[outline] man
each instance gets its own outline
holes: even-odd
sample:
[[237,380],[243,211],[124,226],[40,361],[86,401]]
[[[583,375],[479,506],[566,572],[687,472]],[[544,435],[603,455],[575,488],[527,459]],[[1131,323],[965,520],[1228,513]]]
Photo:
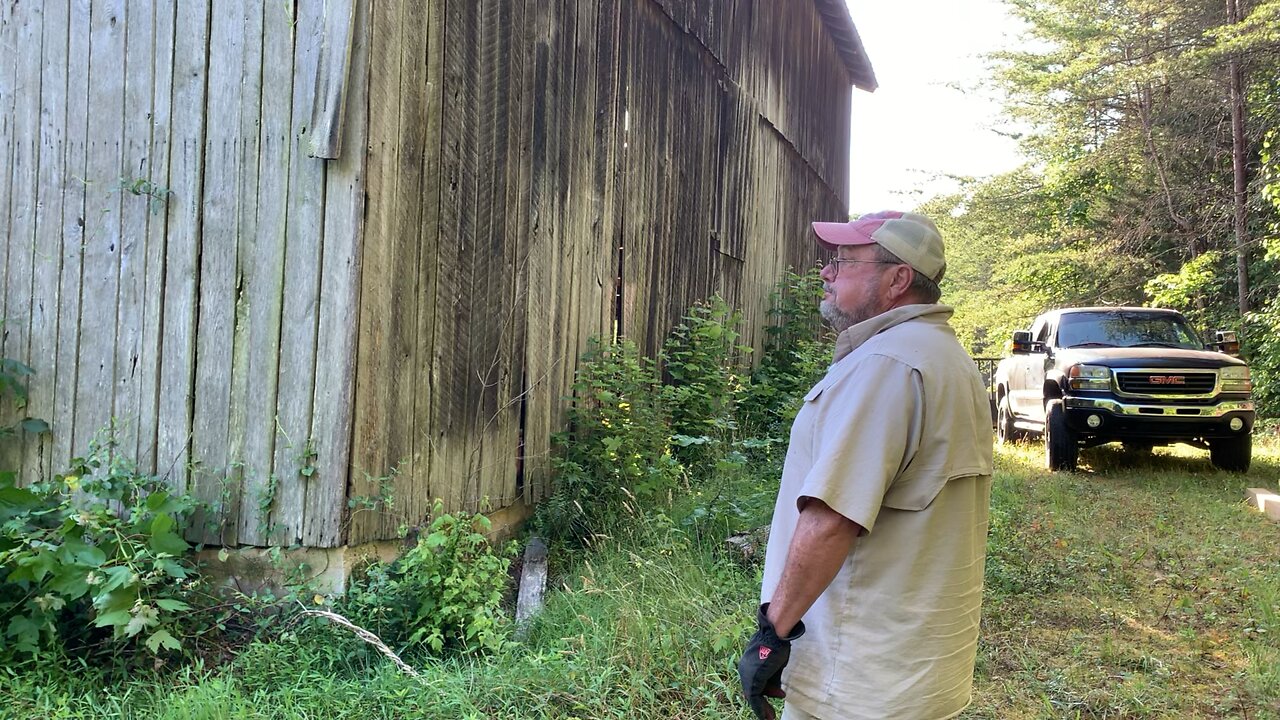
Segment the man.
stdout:
[[938,303],[945,262],[942,238],[932,220],[914,213],[879,211],[846,223],[812,223],[820,245],[834,254],[821,273],[824,285],[821,315],[839,332],[834,363],[808,394],[794,422],[767,549],[757,631],[738,666],[748,701],[758,718],[772,719],[775,712],[766,697],[786,697],[783,720],[864,718],[933,719],[954,717],[969,704],[979,622],[992,464],[991,422],[987,396],[977,369],[948,324],[953,309]]

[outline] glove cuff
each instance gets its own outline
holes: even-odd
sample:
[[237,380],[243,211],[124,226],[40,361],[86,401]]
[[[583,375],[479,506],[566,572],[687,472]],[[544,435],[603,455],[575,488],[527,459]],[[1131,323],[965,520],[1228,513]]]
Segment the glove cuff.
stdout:
[[781,642],[788,644],[804,635],[805,631],[805,627],[802,621],[798,621],[792,630],[792,633],[786,637],[779,636],[774,626],[767,618],[767,613],[770,603],[766,602],[759,606],[757,617],[758,628],[769,636],[776,639]]

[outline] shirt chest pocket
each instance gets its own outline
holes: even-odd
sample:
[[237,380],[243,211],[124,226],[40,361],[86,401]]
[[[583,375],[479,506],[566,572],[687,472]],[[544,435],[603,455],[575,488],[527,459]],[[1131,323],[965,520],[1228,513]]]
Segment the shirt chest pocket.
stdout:
[[946,473],[941,469],[933,469],[933,471],[917,472],[908,472],[896,479],[884,496],[883,506],[904,511],[919,511],[928,507],[938,495],[947,482]]

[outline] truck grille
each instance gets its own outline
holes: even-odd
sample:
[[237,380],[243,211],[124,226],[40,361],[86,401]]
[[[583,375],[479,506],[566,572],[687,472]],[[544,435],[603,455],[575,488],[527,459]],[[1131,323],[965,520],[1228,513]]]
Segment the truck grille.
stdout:
[[1217,374],[1211,371],[1183,371],[1172,370],[1164,371],[1116,372],[1116,378],[1120,391],[1125,393],[1147,395],[1199,395],[1211,393],[1216,388]]

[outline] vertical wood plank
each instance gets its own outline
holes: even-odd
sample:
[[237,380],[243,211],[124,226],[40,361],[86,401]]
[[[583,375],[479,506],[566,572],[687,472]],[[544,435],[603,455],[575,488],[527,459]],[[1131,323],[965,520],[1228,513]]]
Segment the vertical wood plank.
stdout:
[[151,91],[151,108],[148,132],[149,164],[153,184],[163,194],[163,201],[146,215],[141,334],[141,349],[138,367],[136,418],[139,429],[136,454],[139,467],[148,472],[162,471],[157,454],[159,387],[162,361],[162,315],[166,306],[164,286],[167,237],[166,208],[170,201],[170,138],[173,90],[175,78],[173,70],[175,6],[171,2],[153,4],[152,24],[154,76]]
[[[170,180],[173,194],[166,206],[167,238],[164,271],[164,297],[157,437],[157,469],[179,492],[188,490],[194,384],[197,296],[198,250],[202,231],[205,124],[205,80],[208,72],[207,55],[209,47],[209,7],[203,4],[176,3],[170,150]],[[193,537],[203,537],[202,528],[193,528]]]
[[368,131],[368,76],[370,56],[370,28],[369,3],[360,2],[353,20],[349,83],[344,98],[345,103],[341,145],[348,149],[327,172],[325,235],[322,268],[319,336],[323,339],[318,355],[315,406],[312,435],[315,440],[317,472],[308,485],[302,543],[307,546],[333,547],[343,542],[340,531],[345,509],[347,478],[351,463],[353,390],[356,373],[356,338],[360,301],[360,259],[364,205],[365,150]]
[[[66,146],[66,127],[69,9],[67,2],[52,2],[45,5],[41,57],[38,195],[35,222],[35,247],[31,309],[31,364],[37,371],[30,381],[27,414],[50,421],[54,415],[54,392],[56,372],[58,303],[63,203],[63,183]],[[36,479],[49,477],[56,470],[52,465],[52,435],[44,435],[29,444],[21,478]]]
[[[12,187],[14,158],[16,147],[14,132],[17,73],[19,52],[0,53],[0,162],[3,168],[0,172],[0,236],[7,238],[11,231],[11,221],[14,208]],[[17,48],[17,24],[14,5],[0,2],[0,48]],[[0,249],[0,318],[6,317],[7,303],[7,281],[10,274],[9,263],[10,244],[6,242]],[[4,336],[0,333],[0,351],[4,350]]]
[[[64,199],[63,204],[57,320],[57,358],[54,370],[54,409],[51,421],[53,432],[52,465],[63,466],[71,459],[75,419],[77,375],[79,363],[77,341],[79,333],[85,229],[86,174],[89,82],[89,0],[71,0],[69,11],[67,104],[66,111],[67,141],[65,146],[63,175],[60,179]],[[83,452],[86,448],[76,448],[75,452]]]
[[442,244],[451,244],[452,238],[444,232],[444,197],[446,192],[444,131],[446,119],[445,108],[450,88],[446,79],[446,37],[449,30],[444,1],[430,0],[427,6],[427,27],[425,55],[426,70],[425,107],[422,165],[422,214],[419,255],[416,268],[418,304],[415,333],[415,363],[410,370],[416,381],[413,413],[415,473],[419,502],[416,513],[412,518],[415,522],[431,509],[436,498],[440,496],[437,466],[443,466],[445,456],[434,427],[436,406],[440,396],[439,369],[436,364],[438,316],[448,308],[440,303]]
[[515,443],[509,432],[512,411],[511,364],[507,341],[515,332],[514,283],[514,247],[507,242],[508,226],[514,222],[515,208],[505,207],[505,185],[510,159],[507,126],[510,108],[507,84],[510,70],[511,37],[511,16],[505,3],[489,2],[481,4],[474,31],[479,49],[477,73],[479,84],[475,111],[476,152],[479,157],[475,201],[475,283],[472,296],[492,299],[478,305],[471,334],[473,377],[477,389],[470,434],[473,438],[468,467],[464,508],[473,511],[505,507],[514,491],[514,449],[503,447],[504,442]]
[[514,5],[505,23],[509,30],[502,41],[506,47],[502,88],[507,110],[501,131],[506,137],[506,152],[499,171],[503,179],[502,187],[495,193],[493,210],[503,244],[504,264],[510,268],[505,287],[505,322],[508,327],[501,336],[504,373],[498,399],[501,412],[495,454],[499,467],[491,474],[492,482],[489,492],[495,507],[505,507],[517,501],[523,492],[523,423],[528,400],[524,347],[526,341],[529,288],[527,281],[527,240],[530,217],[528,186],[530,171],[529,142],[532,96],[528,93],[527,73],[532,45],[529,39],[531,10],[525,5]]
[[112,410],[118,442],[129,459],[136,459],[139,439],[144,433],[139,412],[141,401],[141,366],[148,361],[143,343],[148,222],[154,210],[161,210],[166,199],[162,191],[163,177],[152,165],[151,124],[155,78],[154,18],[155,4],[141,0],[128,0],[119,21],[125,25],[123,104],[120,187],[121,200],[118,305],[116,316],[116,332]]
[[[39,196],[41,64],[44,14],[42,5],[16,4],[10,8],[10,31],[5,39],[14,50],[14,78],[11,121],[13,149],[10,156],[10,164],[0,169],[0,174],[10,175],[8,250],[6,262],[7,278],[4,284],[3,337],[0,356],[14,358],[33,366],[40,365],[31,353],[31,338],[33,319],[33,275],[36,269],[36,216]],[[0,452],[13,457],[0,456],[1,468],[23,470],[23,454],[38,454],[37,440],[23,436],[17,441],[0,446]],[[28,476],[24,479],[29,482],[37,478]]]
[[239,13],[235,15],[239,23],[241,81],[238,120],[233,146],[236,150],[234,171],[236,206],[234,219],[236,248],[233,268],[231,348],[230,359],[230,399],[226,438],[226,508],[218,523],[227,528],[221,540],[228,545],[243,542],[239,535],[243,517],[256,515],[259,505],[252,502],[246,503],[246,450],[251,432],[272,434],[272,430],[264,427],[260,415],[250,422],[250,410],[261,412],[263,407],[249,397],[261,391],[253,382],[261,378],[252,371],[262,364],[261,348],[252,344],[255,291],[260,295],[277,289],[276,278],[268,273],[264,278],[254,260],[261,238],[259,223],[262,108],[262,92],[265,67],[265,22],[266,4],[261,0],[242,0]]
[[435,252],[433,228],[423,221],[424,205],[431,201],[423,196],[424,157],[427,152],[430,36],[439,16],[426,0],[400,3],[402,34],[399,39],[398,121],[395,134],[396,156],[392,212],[386,240],[393,269],[385,278],[396,317],[388,338],[387,375],[382,381],[390,395],[388,406],[391,421],[384,436],[388,461],[396,470],[393,487],[396,508],[380,518],[382,536],[394,536],[396,526],[403,522],[417,524],[430,510],[431,502],[425,469],[430,461],[430,448],[419,439],[418,413],[415,406],[420,397],[414,373],[420,353],[428,352],[419,333],[419,316],[425,312],[430,316],[432,300],[425,295],[433,278],[415,271]]
[[343,124],[347,105],[345,98],[347,93],[356,8],[356,0],[325,0],[323,36],[310,117],[312,129],[309,157],[335,159],[340,156]]
[[405,43],[399,3],[374,2],[371,13],[371,50],[369,64],[368,152],[366,190],[368,201],[361,270],[361,297],[353,421],[354,427],[349,495],[354,503],[350,517],[349,543],[378,538],[383,526],[383,508],[369,505],[380,493],[379,483],[370,479],[389,475],[402,459],[391,455],[389,434],[414,425],[411,418],[396,418],[393,410],[392,375],[396,362],[399,308],[409,304],[416,311],[416,298],[394,296],[390,278],[410,274],[396,265],[400,227],[396,220],[401,209],[396,207],[400,162],[401,69]]
[[247,307],[247,356],[245,366],[244,438],[238,538],[243,545],[266,545],[273,513],[280,500],[277,493],[281,478],[273,476],[274,451],[278,441],[276,412],[280,371],[281,328],[284,301],[284,268],[293,145],[291,132],[294,84],[294,44],[292,8],[276,3],[262,3],[262,69],[257,178],[258,192],[256,234],[242,239],[243,250],[244,296]]
[[441,498],[448,510],[462,508],[468,469],[470,417],[474,411],[469,353],[473,303],[472,286],[475,251],[474,200],[476,177],[474,130],[470,113],[475,106],[476,84],[472,76],[477,54],[471,34],[477,6],[467,3],[445,3],[443,9],[443,78],[445,98],[442,121],[440,233],[432,354],[431,457],[428,485],[431,494]]
[[531,59],[525,73],[530,97],[536,99],[531,105],[529,202],[530,224],[524,252],[526,281],[530,294],[526,304],[524,362],[527,393],[524,427],[525,499],[529,503],[540,499],[549,473],[550,438],[553,431],[553,413],[559,405],[559,370],[554,352],[555,336],[553,325],[558,298],[556,237],[553,218],[556,193],[554,166],[550,161],[552,144],[556,139],[550,128],[555,115],[558,96],[553,87],[549,37],[554,26],[550,3],[535,3],[527,27]]
[[309,111],[316,81],[323,20],[323,4],[297,3],[294,21],[294,78],[292,104],[292,143],[286,231],[284,291],[277,404],[279,431],[274,450],[273,471],[279,481],[272,521],[276,531],[269,538],[273,544],[290,545],[300,541],[308,477],[301,471],[313,463],[314,440],[309,436],[314,392],[318,315],[320,262],[322,258],[324,170],[323,161],[304,157],[310,140]]
[[241,64],[244,52],[243,17],[237,12],[220,11],[211,15],[203,155],[204,161],[202,202],[203,222],[199,238],[199,274],[195,348],[195,384],[192,447],[192,495],[210,507],[211,517],[195,516],[201,542],[235,545],[236,528],[226,524],[235,515],[238,493],[229,492],[235,479],[227,451],[231,403],[232,361],[237,310],[237,239],[239,132],[240,109],[244,90]]
[[94,0],[90,10],[89,113],[93,120],[89,127],[86,173],[85,240],[83,254],[82,295],[84,304],[81,312],[75,404],[76,411],[72,440],[73,452],[86,452],[92,440],[111,425],[121,246],[121,146],[123,118],[125,14],[123,0]]
[[530,411],[540,408],[548,391],[547,378],[530,377],[526,348],[529,343],[529,314],[531,305],[545,301],[540,288],[538,298],[531,297],[530,268],[532,205],[530,186],[532,179],[532,121],[535,104],[532,83],[535,62],[534,47],[534,10],[528,5],[517,5],[512,20],[511,71],[508,78],[509,98],[508,132],[516,149],[517,163],[508,168],[506,205],[511,211],[511,221],[507,226],[508,241],[515,250],[515,283],[512,302],[513,330],[511,334],[512,383],[518,389],[517,410],[516,464],[513,470],[516,498],[540,497],[540,488],[547,473],[547,446],[550,440],[531,430],[529,422]]

